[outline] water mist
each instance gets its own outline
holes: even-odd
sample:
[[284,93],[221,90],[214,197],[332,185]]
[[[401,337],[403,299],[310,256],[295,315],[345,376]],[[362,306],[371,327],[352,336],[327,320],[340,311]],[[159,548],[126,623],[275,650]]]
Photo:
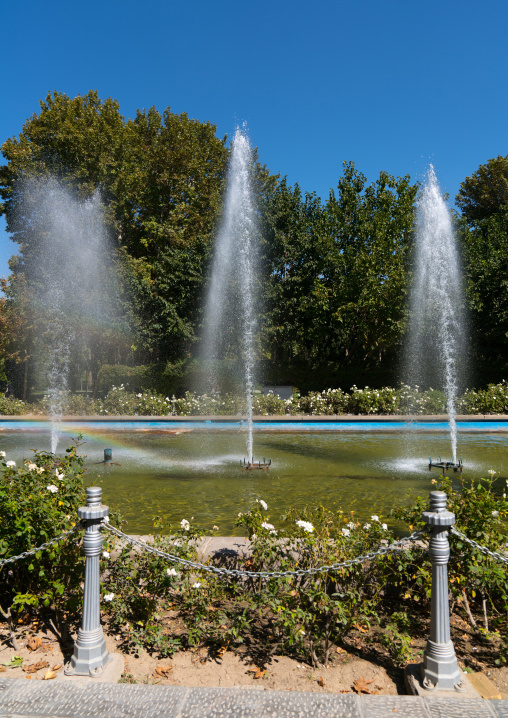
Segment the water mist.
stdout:
[[445,392],[450,431],[452,457],[453,463],[457,463],[457,436],[456,417],[460,367],[464,364],[465,346],[464,296],[460,262],[449,210],[441,194],[433,167],[431,165],[417,205],[417,223],[413,282],[410,301],[407,371],[409,382],[414,385],[432,385],[436,388],[442,388]]
[[53,178],[23,180],[18,188],[19,198],[17,222],[29,240],[31,251],[25,252],[23,260],[29,279],[29,298],[33,322],[37,330],[34,348],[39,383],[47,391],[51,424],[51,452],[56,453],[59,437],[59,425],[69,384],[69,374],[72,357],[80,353],[90,355],[92,336],[96,344],[103,332],[110,331],[113,324],[112,297],[116,279],[111,267],[111,259],[106,232],[103,224],[101,202],[98,193],[83,201],[78,200],[70,191]]
[[237,127],[232,143],[222,221],[217,237],[205,310],[202,358],[208,369],[208,387],[215,391],[219,390],[221,379],[219,375],[221,362],[241,353],[243,361],[243,379],[246,401],[247,425],[247,457],[250,461],[253,456],[253,390],[255,379],[256,293],[256,278],[258,243],[255,196],[253,186],[253,152],[246,134]]

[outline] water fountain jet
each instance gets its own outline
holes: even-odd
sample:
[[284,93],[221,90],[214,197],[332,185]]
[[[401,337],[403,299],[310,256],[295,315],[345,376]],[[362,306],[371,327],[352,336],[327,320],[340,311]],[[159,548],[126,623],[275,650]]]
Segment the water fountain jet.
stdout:
[[202,358],[204,364],[208,366],[208,387],[213,393],[221,387],[217,369],[220,362],[231,358],[239,351],[243,361],[243,382],[245,395],[247,426],[247,457],[253,457],[253,393],[255,382],[255,369],[258,303],[256,275],[257,271],[259,236],[254,187],[254,155],[247,136],[244,130],[237,128],[232,142],[222,222],[217,237],[205,310]]
[[411,385],[425,385],[437,380],[443,387],[446,398],[452,458],[451,462],[437,462],[462,471],[462,461],[457,462],[457,428],[456,424],[459,371],[465,355],[464,296],[460,263],[450,213],[441,194],[433,166],[431,164],[418,204],[413,287],[411,292],[409,338],[406,370]]

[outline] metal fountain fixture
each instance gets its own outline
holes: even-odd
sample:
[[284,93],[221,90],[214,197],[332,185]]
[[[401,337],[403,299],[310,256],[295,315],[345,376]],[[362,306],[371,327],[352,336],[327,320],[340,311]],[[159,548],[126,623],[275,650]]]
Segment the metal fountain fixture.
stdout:
[[439,461],[435,461],[430,456],[429,461],[429,472],[432,468],[436,468],[440,470],[446,475],[446,472],[451,470],[456,473],[458,472],[463,473],[463,460],[459,459],[457,463],[450,461],[442,461],[440,456]]
[[267,471],[271,465],[272,461],[271,458],[267,461],[264,457],[262,463],[261,461],[255,462],[253,458],[251,460],[243,458],[243,463],[241,459],[240,464],[243,468],[243,470],[247,471],[257,469],[259,469]]

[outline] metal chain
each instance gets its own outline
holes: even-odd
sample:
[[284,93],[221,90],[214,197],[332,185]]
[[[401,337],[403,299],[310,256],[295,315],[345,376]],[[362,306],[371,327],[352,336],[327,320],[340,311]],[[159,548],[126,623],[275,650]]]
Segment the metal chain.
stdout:
[[209,566],[197,562],[186,560],[171,554],[162,551],[139,540],[133,538],[108,524],[104,524],[105,528],[120,538],[149,552],[173,562],[178,563],[186,567],[193,568],[220,575],[256,577],[262,578],[313,575],[319,573],[324,573],[357,564],[397,550],[406,543],[422,538],[425,534],[421,531],[415,531],[409,536],[401,539],[385,547],[381,547],[376,551],[348,560],[330,565],[325,565],[318,568],[300,569],[292,571],[245,571],[237,569],[227,569]]
[[451,532],[458,537],[481,552],[482,553],[502,562],[508,564],[508,556],[503,556],[502,554],[492,551],[486,547],[482,546],[475,541],[470,539],[452,525]]
[[76,532],[81,528],[80,524],[76,524],[72,529],[63,533],[59,537],[54,538],[38,547],[25,552],[17,556],[12,557],[4,559],[0,559],[0,569],[4,564],[12,563],[38,553],[40,551],[44,550],[50,546],[66,538]]

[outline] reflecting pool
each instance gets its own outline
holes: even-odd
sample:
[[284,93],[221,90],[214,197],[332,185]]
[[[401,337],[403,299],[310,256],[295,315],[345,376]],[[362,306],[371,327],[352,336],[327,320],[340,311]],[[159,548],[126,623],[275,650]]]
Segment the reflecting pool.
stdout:
[[[186,431],[177,435],[155,430],[136,431],[129,428],[111,430],[104,423],[96,431],[88,429],[80,452],[86,455],[86,485],[102,483],[104,501],[128,521],[125,530],[131,533],[148,533],[153,530],[153,517],[162,516],[167,526],[178,524],[184,517],[207,531],[217,524],[221,535],[241,535],[244,531],[233,526],[238,513],[247,511],[259,497],[268,503],[270,522],[276,525],[286,508],[323,505],[330,509],[351,512],[362,521],[376,513],[390,523],[389,513],[394,506],[408,504],[418,495],[427,495],[438,472],[428,472],[428,457],[449,459],[449,436],[445,430],[423,433],[359,431],[352,432],[316,431],[302,433],[261,431],[255,434],[255,459],[271,458],[273,464],[269,471],[243,471],[239,464],[245,453],[245,438],[242,430],[214,433]],[[464,459],[464,476],[472,478],[486,477],[489,469],[495,469],[500,488],[508,475],[508,433],[474,432],[459,434],[459,455]],[[28,430],[11,430],[10,423],[0,432],[0,449],[5,450],[8,458],[19,462],[31,456],[31,449],[49,449],[48,430],[39,423]],[[103,464],[104,448],[112,448],[114,465]],[[67,439],[61,438],[58,452],[63,453]],[[68,436],[77,434],[69,427]]]

